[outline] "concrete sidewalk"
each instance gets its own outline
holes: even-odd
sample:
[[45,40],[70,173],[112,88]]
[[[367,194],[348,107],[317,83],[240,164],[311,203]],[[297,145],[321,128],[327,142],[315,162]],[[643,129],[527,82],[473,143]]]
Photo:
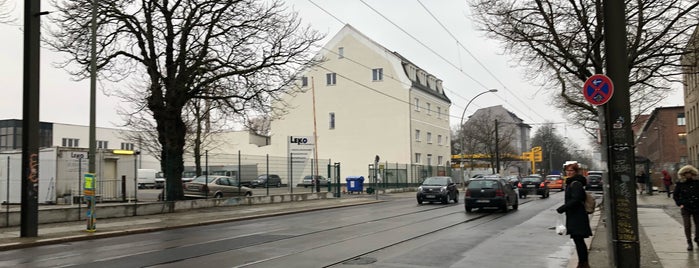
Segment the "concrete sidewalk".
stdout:
[[[685,241],[684,232],[680,210],[675,204],[673,199],[667,197],[666,193],[656,191],[652,196],[646,195],[637,195],[639,231],[640,255],[640,267],[649,268],[661,267],[670,268],[676,268],[699,267],[699,245],[695,245],[694,251],[686,251],[687,245]],[[604,211],[597,210],[591,220],[594,236],[588,240],[590,267],[610,267],[610,250],[607,236],[608,232]],[[577,255],[573,251],[568,267],[577,267]]]

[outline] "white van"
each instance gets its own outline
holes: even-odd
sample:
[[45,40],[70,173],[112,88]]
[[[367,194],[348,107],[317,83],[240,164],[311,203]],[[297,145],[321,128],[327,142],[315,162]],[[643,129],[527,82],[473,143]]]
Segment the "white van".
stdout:
[[140,189],[151,188],[155,188],[156,184],[156,179],[155,181],[157,171],[154,169],[138,169],[137,172],[137,180],[138,188]]

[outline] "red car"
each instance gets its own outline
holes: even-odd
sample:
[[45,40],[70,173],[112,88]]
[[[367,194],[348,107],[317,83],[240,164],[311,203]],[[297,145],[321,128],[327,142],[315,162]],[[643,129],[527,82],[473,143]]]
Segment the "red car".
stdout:
[[549,189],[558,189],[562,191],[564,190],[564,185],[565,183],[563,178],[559,175],[549,175],[546,177],[546,181],[548,182]]

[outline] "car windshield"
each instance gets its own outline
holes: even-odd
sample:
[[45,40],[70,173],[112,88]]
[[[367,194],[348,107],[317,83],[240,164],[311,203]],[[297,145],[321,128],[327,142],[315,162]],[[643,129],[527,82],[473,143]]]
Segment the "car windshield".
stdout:
[[601,180],[601,176],[592,175],[587,177],[589,178],[587,179],[592,180]]
[[429,185],[442,186],[447,185],[448,179],[449,178],[443,177],[428,177],[423,181],[422,185]]
[[489,189],[498,188],[498,186],[497,181],[493,180],[473,180],[468,184],[468,188],[472,188]]
[[261,180],[265,180],[267,177],[267,175],[259,175],[257,179]]
[[497,179],[501,178],[497,175],[487,175],[482,178],[491,179]]
[[560,177],[556,176],[551,176],[546,178],[548,179],[546,180],[551,180],[551,181],[560,179]]
[[524,177],[522,181],[527,182],[539,182],[541,179],[538,177]]

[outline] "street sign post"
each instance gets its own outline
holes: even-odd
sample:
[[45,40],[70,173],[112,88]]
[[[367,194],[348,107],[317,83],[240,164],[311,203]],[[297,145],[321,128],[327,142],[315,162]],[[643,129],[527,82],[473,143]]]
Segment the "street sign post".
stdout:
[[608,102],[611,98],[614,92],[614,86],[610,78],[603,74],[596,74],[589,77],[584,84],[582,92],[586,100],[591,104],[597,106],[602,105]]

